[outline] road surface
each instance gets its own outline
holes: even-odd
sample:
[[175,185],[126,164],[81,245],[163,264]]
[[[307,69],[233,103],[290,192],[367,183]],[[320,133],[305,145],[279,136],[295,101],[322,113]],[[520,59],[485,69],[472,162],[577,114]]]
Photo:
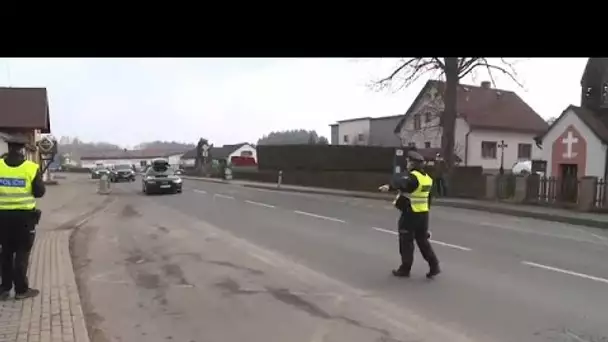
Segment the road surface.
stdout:
[[[178,213],[195,222],[211,225],[315,272],[363,293],[362,297],[374,298],[420,316],[421,321],[465,335],[476,341],[608,341],[608,233],[597,229],[453,208],[434,207],[431,221],[434,247],[441,261],[443,272],[437,279],[430,281],[424,278],[427,266],[417,253],[411,279],[395,279],[390,274],[390,270],[398,265],[399,257],[395,231],[397,212],[385,201],[282,192],[189,180],[185,180],[183,194],[141,197],[139,179],[136,183],[115,185],[114,197],[126,204],[116,219],[119,225],[130,217],[143,216],[171,225],[171,213]],[[157,228],[131,228],[128,224],[119,230],[130,230],[129,237],[113,238],[114,244],[126,252],[144,238],[138,235]],[[187,234],[188,244],[203,246],[206,238],[194,228]],[[146,259],[140,245],[131,258],[134,263],[145,263]],[[171,249],[176,240],[159,239],[163,248]],[[154,280],[140,279],[139,287],[153,287]],[[88,262],[102,258],[101,250],[88,256]],[[93,308],[100,305],[99,300],[91,299]],[[394,341],[385,336],[376,341]],[[351,310],[366,311],[365,305]],[[182,318],[180,326],[187,325]]]

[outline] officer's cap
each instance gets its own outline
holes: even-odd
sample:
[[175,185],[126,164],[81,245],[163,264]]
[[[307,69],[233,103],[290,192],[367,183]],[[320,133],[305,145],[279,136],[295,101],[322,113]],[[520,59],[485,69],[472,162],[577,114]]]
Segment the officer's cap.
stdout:
[[425,158],[419,153],[415,151],[409,151],[407,155],[407,157],[408,159],[413,161],[424,162],[425,160]]
[[22,135],[16,135],[12,134],[14,135],[3,135],[3,137],[6,143],[10,145],[20,145],[24,146],[28,144],[29,143],[28,138]]

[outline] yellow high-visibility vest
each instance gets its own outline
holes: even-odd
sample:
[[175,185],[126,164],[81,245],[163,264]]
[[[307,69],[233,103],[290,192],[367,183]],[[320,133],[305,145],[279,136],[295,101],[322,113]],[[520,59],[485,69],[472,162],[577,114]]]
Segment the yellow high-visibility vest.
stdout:
[[433,180],[427,173],[427,175],[423,174],[415,170],[410,172],[412,174],[417,178],[419,184],[416,190],[407,196],[410,200],[412,212],[418,213],[425,212],[429,212],[429,206],[428,201],[431,190],[432,190]]
[[32,183],[38,171],[38,165],[31,161],[27,160],[17,167],[11,167],[7,165],[3,159],[0,159],[0,210],[30,210],[36,208],[36,200],[32,194]]

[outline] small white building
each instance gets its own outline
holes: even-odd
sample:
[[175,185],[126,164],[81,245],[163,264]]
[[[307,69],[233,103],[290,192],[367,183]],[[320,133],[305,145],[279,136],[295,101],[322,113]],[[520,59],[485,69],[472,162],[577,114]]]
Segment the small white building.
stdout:
[[571,105],[553,122],[551,126],[539,139],[542,145],[542,159],[547,161],[547,175],[559,178],[592,176],[606,179],[608,173],[608,58],[590,58],[585,69],[581,82],[581,107]]
[[[507,172],[517,161],[535,159],[541,157],[541,151],[535,142],[534,138],[546,131],[549,125],[514,92],[491,88],[490,82],[483,82],[481,86],[460,85],[457,94],[457,115],[455,131],[455,153],[462,161],[461,166],[482,166],[485,172],[497,172],[502,164]],[[394,133],[398,135],[403,146],[414,146],[420,149],[429,148],[441,148],[443,128],[441,122],[441,115],[444,109],[443,97],[444,81],[429,80],[395,128]]]
[[86,168],[94,168],[95,166],[100,164],[108,166],[126,164],[135,165],[136,169],[140,169],[151,163],[153,159],[162,158],[166,158],[171,166],[175,167],[179,167],[181,158],[185,152],[163,152],[148,150],[138,150],[124,151],[125,150],[102,153],[97,155],[80,156],[81,167]]
[[331,129],[331,145],[358,145],[373,146],[396,147],[400,147],[400,138],[393,133],[395,127],[403,115],[393,115],[391,116],[378,117],[374,118],[368,117],[352,119],[348,119],[339,121],[335,124],[330,125]]
[[[232,157],[240,156],[241,157],[253,157],[257,164],[257,152],[256,147],[248,143],[239,143],[241,144],[225,145],[218,147],[212,147],[208,150],[211,156],[214,160],[225,160],[229,162]],[[196,149],[192,149],[184,154],[181,158],[181,165],[187,167],[191,167],[195,166],[196,154]]]

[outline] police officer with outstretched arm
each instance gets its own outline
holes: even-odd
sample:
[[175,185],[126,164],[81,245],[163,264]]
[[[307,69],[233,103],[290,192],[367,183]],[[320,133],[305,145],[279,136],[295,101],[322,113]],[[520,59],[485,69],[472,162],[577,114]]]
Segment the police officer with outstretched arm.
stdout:
[[440,273],[439,261],[430,243],[429,220],[429,211],[433,181],[431,177],[423,170],[424,158],[417,151],[409,151],[407,155],[409,172],[406,176],[400,175],[395,175],[390,183],[379,187],[380,191],[398,190],[398,194],[393,203],[401,212],[398,223],[399,243],[399,249],[401,256],[401,266],[392,272],[395,277],[409,277],[414,257],[414,241],[416,242],[424,259],[428,262],[430,269],[426,276],[432,278]]
[[2,281],[0,287],[0,300],[5,300],[9,298],[10,292],[14,284],[15,292],[15,299],[23,299],[33,297],[39,294],[39,290],[30,288],[27,277],[27,272],[30,254],[35,238],[35,226],[40,221],[41,212],[36,207],[36,199],[44,196],[46,190],[38,164],[25,159],[23,151],[27,143],[27,138],[13,136],[5,139],[8,146],[8,152],[0,162],[0,244],[2,248],[0,255],[0,264],[2,272]]

